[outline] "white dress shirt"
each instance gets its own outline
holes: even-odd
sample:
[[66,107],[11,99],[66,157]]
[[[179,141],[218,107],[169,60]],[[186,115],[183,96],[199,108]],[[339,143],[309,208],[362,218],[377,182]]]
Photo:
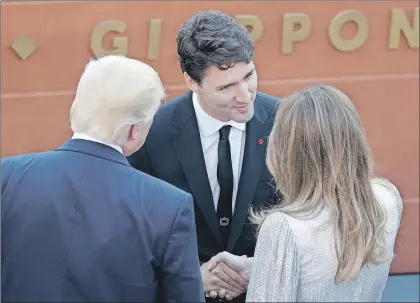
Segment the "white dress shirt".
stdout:
[[197,100],[197,95],[193,92],[193,103],[197,119],[203,153],[209,182],[212,192],[215,209],[217,210],[220,188],[217,177],[218,154],[219,132],[220,128],[226,125],[231,125],[229,139],[231,150],[231,157],[233,176],[232,212],[234,212],[237,193],[243,158],[246,133],[245,134],[246,124],[232,121],[223,122],[212,117],[203,110]]
[[123,149],[119,146],[114,144],[110,144],[94,138],[84,133],[74,133],[74,136],[73,134],[72,139],[81,139],[95,142],[103,144],[111,147],[115,149],[121,153],[122,155],[123,153]]

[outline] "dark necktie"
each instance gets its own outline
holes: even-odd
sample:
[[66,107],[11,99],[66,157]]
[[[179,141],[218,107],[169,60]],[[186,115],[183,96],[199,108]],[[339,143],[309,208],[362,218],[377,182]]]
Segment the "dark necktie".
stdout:
[[223,243],[226,249],[232,218],[232,204],[233,182],[233,177],[229,136],[231,126],[225,125],[219,131],[218,157],[217,176],[220,189],[220,194],[218,202],[217,213]]

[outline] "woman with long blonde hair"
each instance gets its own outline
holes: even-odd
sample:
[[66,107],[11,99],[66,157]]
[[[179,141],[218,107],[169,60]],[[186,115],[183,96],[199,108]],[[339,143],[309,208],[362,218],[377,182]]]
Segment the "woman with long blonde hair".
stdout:
[[282,202],[270,209],[251,213],[251,218],[258,228],[258,238],[254,258],[235,257],[227,253],[215,257],[212,263],[223,261],[240,271],[246,278],[250,278],[246,301],[252,302],[309,301],[315,302],[336,301],[380,301],[389,272],[393,254],[395,239],[399,227],[403,205],[398,190],[387,180],[374,178],[372,156],[364,130],[355,107],[347,96],[333,87],[319,85],[310,87],[292,94],[281,102],[267,148],[267,166],[272,174],[278,191],[284,198]]

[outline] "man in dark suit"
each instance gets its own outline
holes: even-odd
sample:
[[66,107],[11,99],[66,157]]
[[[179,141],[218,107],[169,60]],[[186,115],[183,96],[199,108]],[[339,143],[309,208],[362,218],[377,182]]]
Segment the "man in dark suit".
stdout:
[[272,203],[275,193],[270,183],[272,177],[265,166],[266,143],[273,123],[278,99],[257,91],[257,75],[253,61],[254,47],[253,42],[246,29],[229,16],[217,11],[202,11],[183,23],[178,35],[177,42],[178,57],[184,77],[190,91],[162,105],[157,114],[147,140],[143,148],[128,158],[133,167],[166,181],[192,194],[194,201],[200,263],[203,283],[206,294],[217,292],[220,297],[232,298],[241,295],[237,300],[244,301],[247,284],[239,275],[222,262],[212,272],[207,269],[207,262],[219,252],[226,251],[239,255],[253,256],[255,245],[255,232],[248,219],[248,211],[250,207],[267,207]]
[[74,137],[54,151],[8,157],[1,161],[2,179],[1,187],[2,201],[2,254],[1,258],[2,302],[16,301],[69,302],[89,301],[94,302],[153,302],[159,300],[165,302],[194,302],[205,301],[199,266],[192,196],[167,183],[133,169],[125,158],[140,148],[144,142],[157,109],[164,95],[164,91],[158,75],[151,67],[139,61],[119,56],[107,56],[90,62],[82,75],[71,110],[71,126],[74,132]]

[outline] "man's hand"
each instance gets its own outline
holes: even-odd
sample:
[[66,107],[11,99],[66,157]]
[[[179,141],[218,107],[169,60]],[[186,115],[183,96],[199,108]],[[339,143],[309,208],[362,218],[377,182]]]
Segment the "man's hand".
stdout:
[[241,294],[246,290],[247,286],[247,282],[237,273],[230,268],[224,263],[220,263],[212,267],[212,271],[209,270],[209,262],[202,264],[200,268],[202,277],[204,292],[211,295],[213,298],[218,293],[220,297],[226,297],[228,299],[239,296]]
[[247,258],[245,255],[241,256],[237,256],[229,253],[225,251],[218,254],[212,258],[208,263],[208,271],[212,271],[216,268],[221,264],[225,264],[232,270],[240,275],[244,281],[248,282],[252,265],[253,258]]

